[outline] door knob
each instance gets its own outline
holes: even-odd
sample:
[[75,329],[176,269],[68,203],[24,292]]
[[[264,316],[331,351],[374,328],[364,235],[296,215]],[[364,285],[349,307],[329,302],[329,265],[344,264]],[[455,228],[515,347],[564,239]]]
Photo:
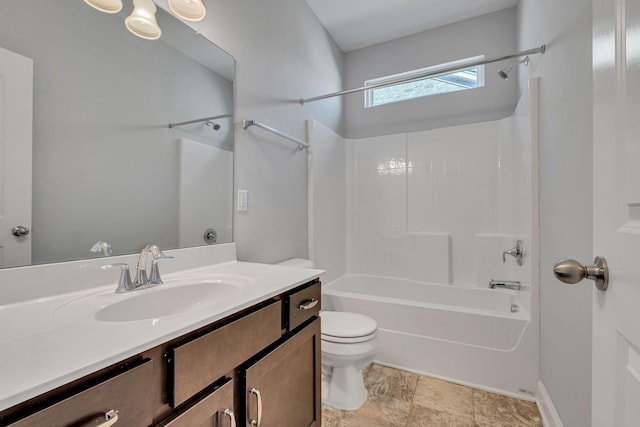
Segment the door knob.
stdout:
[[606,291],[608,287],[609,275],[608,266],[605,257],[598,256],[594,260],[594,264],[589,266],[584,266],[577,261],[572,259],[560,259],[555,265],[553,270],[556,278],[565,283],[571,284],[575,284],[586,278],[594,281],[598,290]]
[[19,225],[14,227],[11,231],[12,235],[19,237],[28,235],[30,231],[27,227]]

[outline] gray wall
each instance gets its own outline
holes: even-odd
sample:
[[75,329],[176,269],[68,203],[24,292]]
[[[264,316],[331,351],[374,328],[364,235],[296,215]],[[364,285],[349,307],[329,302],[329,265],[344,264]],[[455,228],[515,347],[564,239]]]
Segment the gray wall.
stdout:
[[[361,87],[367,80],[480,55],[489,58],[513,53],[517,48],[516,8],[511,8],[355,51],[345,54],[345,88]],[[509,64],[506,62],[486,65],[486,87],[427,97],[365,109],[363,92],[344,96],[345,108],[345,136],[349,138],[359,138],[416,131],[504,118],[512,114],[516,104],[516,79],[505,81],[496,77],[497,70]]]
[[[302,107],[298,102],[299,98],[340,90],[342,86],[342,53],[303,0],[211,0],[206,2],[209,12],[203,21],[196,24],[201,33],[236,57],[236,123],[244,119],[255,119],[300,138],[306,138],[306,119],[313,117],[336,131],[341,131],[342,104],[338,98]],[[244,130],[236,124],[235,147],[235,187],[249,191],[249,212],[235,214],[234,239],[237,244],[239,259],[260,262],[273,262],[294,256],[307,257],[307,151],[298,151],[293,144],[255,128]]]
[[133,253],[149,242],[156,242],[163,248],[176,248],[178,243],[178,138],[184,136],[225,145],[232,122],[225,122],[226,128],[215,134],[201,124],[207,135],[168,129],[167,123],[230,112],[233,107],[233,84],[164,43],[146,41],[129,34],[119,17],[100,13],[81,2],[21,0],[2,3],[0,14],[0,42],[5,48],[34,59],[34,99],[32,263],[43,263],[90,257],[89,249],[98,240],[111,242],[115,254]]
[[528,48],[548,43],[547,53],[533,58],[531,69],[532,75],[541,77],[540,112],[540,216],[541,259],[540,264],[541,298],[540,302],[541,336],[541,378],[552,399],[565,427],[587,427],[591,425],[591,310],[592,286],[585,284],[578,286],[566,286],[554,279],[552,272],[553,263],[560,258],[571,257],[588,264],[592,259],[592,127],[591,2],[582,0],[522,0],[518,10],[520,48]]

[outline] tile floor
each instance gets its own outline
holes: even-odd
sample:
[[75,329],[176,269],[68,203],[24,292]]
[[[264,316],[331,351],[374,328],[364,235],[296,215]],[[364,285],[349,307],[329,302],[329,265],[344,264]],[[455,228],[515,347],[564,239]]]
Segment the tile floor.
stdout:
[[508,397],[436,379],[389,368],[374,364],[367,368],[364,377],[369,396],[363,407],[356,411],[339,411],[323,408],[322,427],[542,427],[541,417],[535,403]]

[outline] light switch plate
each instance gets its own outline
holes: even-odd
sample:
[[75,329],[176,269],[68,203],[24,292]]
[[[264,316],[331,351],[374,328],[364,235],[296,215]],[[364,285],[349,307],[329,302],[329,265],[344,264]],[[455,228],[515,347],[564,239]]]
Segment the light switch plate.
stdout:
[[246,190],[238,190],[237,197],[237,211],[240,212],[247,212],[248,210],[248,191]]

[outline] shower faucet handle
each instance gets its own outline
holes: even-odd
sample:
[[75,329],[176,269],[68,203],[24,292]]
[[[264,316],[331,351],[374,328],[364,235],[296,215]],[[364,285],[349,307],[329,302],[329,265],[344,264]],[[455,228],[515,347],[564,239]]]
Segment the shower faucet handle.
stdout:
[[521,266],[523,265],[524,257],[524,242],[521,240],[517,240],[515,247],[509,250],[503,252],[502,257],[504,264],[506,261],[506,255],[514,256],[512,257],[516,258],[517,265]]

